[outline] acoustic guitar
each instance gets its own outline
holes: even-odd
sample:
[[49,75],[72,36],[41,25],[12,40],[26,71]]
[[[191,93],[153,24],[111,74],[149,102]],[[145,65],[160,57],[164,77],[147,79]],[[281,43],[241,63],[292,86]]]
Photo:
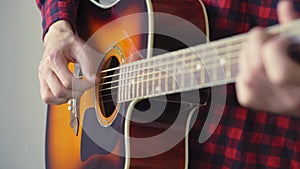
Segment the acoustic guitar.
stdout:
[[[100,82],[84,93],[80,99],[71,99],[67,105],[48,105],[46,133],[46,169],[115,169],[132,168],[171,169],[195,168],[193,161],[198,159],[201,152],[189,151],[209,137],[206,132],[193,132],[197,116],[203,111],[209,111],[209,107],[216,103],[225,103],[226,84],[236,82],[238,54],[242,46],[247,40],[246,34],[239,35],[217,41],[209,42],[208,18],[203,3],[199,0],[188,1],[182,0],[135,0],[109,1],[103,5],[101,1],[81,0],[78,11],[77,26],[77,33],[87,44],[99,52],[100,61],[97,71]],[[287,25],[270,27],[268,31],[276,33],[285,32],[293,36],[299,36],[300,21],[296,21]],[[73,65],[75,78],[83,78],[78,64]],[[217,124],[223,113],[212,118],[208,112],[207,119],[214,119],[213,123]],[[215,130],[208,124],[204,124],[203,129]],[[218,95],[221,91],[225,95]],[[218,86],[217,91],[213,86]]]

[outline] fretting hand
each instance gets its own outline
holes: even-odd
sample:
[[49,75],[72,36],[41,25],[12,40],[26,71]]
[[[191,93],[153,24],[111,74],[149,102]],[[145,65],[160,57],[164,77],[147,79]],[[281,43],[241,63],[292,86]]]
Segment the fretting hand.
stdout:
[[[274,35],[266,33],[263,28],[255,28],[250,31],[249,40],[241,54],[239,65],[239,72],[236,85],[238,99],[241,105],[258,110],[268,111],[276,113],[281,113],[300,117],[300,64],[293,60],[288,54],[288,49],[291,42],[289,38],[283,35]],[[278,6],[278,15],[280,24],[284,24],[297,18],[298,15],[294,12],[292,3],[288,1],[281,1]]]

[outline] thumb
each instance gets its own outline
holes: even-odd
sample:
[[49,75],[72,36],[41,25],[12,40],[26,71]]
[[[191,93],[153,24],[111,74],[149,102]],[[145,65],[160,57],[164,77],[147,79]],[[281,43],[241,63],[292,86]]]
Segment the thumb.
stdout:
[[292,1],[288,0],[282,0],[278,3],[277,10],[279,22],[280,24],[284,24],[289,22],[295,19],[299,16],[295,10],[294,10]]
[[79,64],[82,71],[83,76],[90,82],[94,84],[94,83],[98,83],[99,79],[97,77],[97,71],[100,64],[103,58],[103,53],[101,53],[95,50],[88,45],[84,43],[83,42],[82,40],[78,40],[76,45],[75,46],[75,42],[73,47],[76,48],[72,51],[76,53],[73,54],[73,56]]

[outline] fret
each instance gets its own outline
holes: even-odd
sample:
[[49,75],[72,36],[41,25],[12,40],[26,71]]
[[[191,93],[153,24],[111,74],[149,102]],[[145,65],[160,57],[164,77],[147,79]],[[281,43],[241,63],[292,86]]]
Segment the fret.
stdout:
[[189,57],[185,56],[186,60],[186,62],[185,60],[187,71],[188,69],[187,76],[188,74],[186,81],[188,84],[188,86],[189,88],[195,86],[195,78],[193,73],[194,71],[193,67],[194,68],[192,65],[192,60],[194,59],[189,59]]
[[150,66],[151,68],[149,72],[149,78],[150,76],[149,81],[149,85],[150,89],[149,91],[149,95],[153,95],[155,90],[154,91],[155,87],[155,78],[156,68],[154,66],[155,64],[153,60],[151,63],[150,61]]
[[200,62],[199,63],[196,68],[196,69],[200,71],[200,83],[201,85],[205,83],[206,79],[206,75],[204,66],[202,65],[202,61]]
[[228,48],[228,44],[222,44],[219,48],[219,60],[217,68],[218,72],[218,76],[217,81],[221,80],[225,80],[226,78],[226,67],[225,69],[227,62],[228,64],[227,56]]
[[139,64],[137,64],[136,69],[137,67],[136,77],[137,75],[136,82],[136,98],[140,98],[141,94],[141,88],[142,84],[141,84],[143,81],[143,75],[141,71],[141,67],[140,69],[141,65]]
[[[178,74],[180,74],[180,85],[181,83],[180,89],[183,90],[181,89],[185,88],[185,71],[187,71],[183,68],[179,68],[181,69],[178,69]],[[184,57],[183,59],[179,57],[180,61],[179,60],[179,65],[180,67],[184,66]],[[177,51],[177,55],[178,57],[178,53]]]
[[[180,52],[180,56],[182,59],[182,67],[183,67],[182,71],[184,75],[183,74],[183,78],[184,88],[190,88],[188,87],[192,86],[191,81],[192,80],[191,73],[191,68],[189,62],[190,62],[190,58],[185,55],[183,54],[185,53]],[[183,52],[189,53],[189,49]]]
[[210,66],[209,70],[210,69],[211,69],[212,77],[212,81],[217,81],[218,75],[217,77],[218,71],[217,73],[218,66],[218,62],[216,63],[211,63],[214,65]]
[[166,72],[164,72],[163,78],[164,76],[163,80],[164,82],[163,83],[163,87],[162,85],[164,92],[168,91],[168,73]]
[[131,76],[132,80],[131,78],[132,90],[132,99],[136,98],[136,93],[137,95],[136,90],[137,90],[138,78],[139,74],[137,72],[136,68],[136,64],[133,64],[133,70]]
[[144,77],[144,93],[143,91],[144,95],[142,96],[148,96],[149,94],[149,81],[148,83],[149,79],[149,75],[150,69],[149,71],[150,67],[149,69],[149,63],[147,62],[145,62],[144,67],[144,72],[145,76]]
[[128,89],[129,91],[128,84],[128,66],[125,66],[124,69],[124,76],[123,74],[124,80],[123,79],[124,82],[123,87],[124,89],[123,88],[124,92],[124,100],[127,100],[128,98]]
[[228,46],[227,44],[226,52],[227,50],[227,54],[224,56],[226,57],[225,72],[226,79],[230,79],[231,77],[231,67],[232,61],[231,63],[232,59],[231,61],[232,53],[232,44],[231,42]]
[[130,65],[129,80],[129,88],[130,86],[129,94],[129,98],[132,99],[134,98],[134,90],[133,81],[134,83],[133,75],[134,65],[132,65],[134,64]]
[[[150,72],[151,77],[149,82],[151,82],[151,92],[148,94],[153,95],[155,91],[155,72],[156,68],[154,67],[152,70],[151,74]],[[153,61],[151,66],[153,67],[154,66]]]
[[140,69],[142,69],[140,71],[142,75],[143,79],[142,77],[141,86],[141,92],[140,90],[141,96],[144,96],[145,95],[144,90],[145,92],[144,88],[145,86],[144,85],[146,78],[145,72],[146,66],[145,68],[145,63],[144,61],[142,65],[141,63]]
[[161,85],[160,87],[162,92],[164,93],[168,90],[165,89],[167,89],[167,85],[166,81],[167,82],[166,78],[168,77],[168,68],[169,66],[168,57],[164,57],[166,58],[162,59],[162,63],[166,63],[160,66],[161,70],[160,68],[161,76]]
[[232,61],[231,64],[231,78],[235,78],[237,76],[238,72],[238,61],[236,60],[234,61]]
[[125,93],[124,91],[125,95],[125,100],[129,100],[129,93],[130,89],[129,84],[129,78],[128,80],[129,76],[128,73],[129,75],[129,67],[127,64],[125,67],[125,84],[124,85],[125,89]]
[[130,65],[129,68],[129,75],[128,80],[129,78],[129,85],[128,83],[129,87],[128,93],[129,92],[128,94],[129,98],[129,99],[133,99],[133,89],[132,82],[133,78],[132,80],[133,72],[133,65]]
[[171,64],[173,68],[172,67],[172,72],[171,76],[172,80],[172,90],[175,91],[177,86],[176,75],[175,76],[176,72],[176,66],[174,65],[176,65],[173,61],[172,64]]
[[[161,92],[162,88],[162,79],[161,81],[162,77],[162,72],[161,68],[158,67],[157,69],[158,71],[158,80],[157,78],[158,82],[155,89],[155,94],[157,94]],[[158,62],[156,64],[158,65],[162,63]]]
[[193,77],[195,80],[196,85],[200,85],[201,83],[201,61],[200,56],[201,58],[201,53],[197,53],[197,51],[193,51],[193,53],[191,53],[191,57],[193,58],[191,62],[192,67]]
[[119,70],[120,75],[118,80],[119,82],[118,86],[119,84],[118,91],[118,102],[120,100],[124,100],[124,81],[123,83],[124,76],[123,71],[123,67],[120,67],[120,72]]
[[213,65],[208,67],[211,67],[208,69],[212,69],[212,80],[213,82],[218,80],[218,66],[220,63],[222,53],[221,49],[223,48],[223,45],[220,45],[216,44],[216,47],[213,47],[213,56],[211,57],[215,56],[217,57],[217,61],[214,63],[211,64]]
[[189,82],[190,86],[194,86],[198,84],[197,81],[197,76],[195,76],[195,66],[193,66],[197,63],[195,63],[196,59],[195,61],[196,54],[195,56],[193,51],[190,52],[189,51],[185,57],[187,58],[191,58],[192,59],[188,59],[187,64],[189,68]]
[[[193,63],[193,59],[188,59],[186,64],[188,65],[189,69],[190,78],[189,79],[190,86],[195,86],[193,85],[195,77],[194,75],[195,69],[194,71],[194,66],[192,65]],[[192,52],[186,52],[188,53],[184,56],[187,58],[190,58],[192,56]]]
[[135,93],[134,98],[138,98],[139,96],[139,88],[140,78],[142,78],[140,72],[139,68],[137,67],[140,65],[137,64],[134,66],[136,71],[135,74],[135,78],[136,76],[135,81]]

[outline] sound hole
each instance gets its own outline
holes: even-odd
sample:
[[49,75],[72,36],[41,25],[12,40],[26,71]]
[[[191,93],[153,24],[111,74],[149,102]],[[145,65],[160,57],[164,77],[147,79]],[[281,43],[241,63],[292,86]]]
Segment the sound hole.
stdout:
[[117,89],[118,83],[117,73],[118,71],[112,68],[118,67],[120,64],[118,60],[115,56],[111,56],[106,62],[104,66],[105,68],[106,66],[106,70],[102,70],[101,74],[100,72],[102,78],[101,83],[103,83],[99,85],[99,90],[100,92],[98,93],[100,100],[99,98],[99,103],[102,115],[106,118],[109,118],[113,113],[116,107],[117,97],[117,93],[118,93]]

